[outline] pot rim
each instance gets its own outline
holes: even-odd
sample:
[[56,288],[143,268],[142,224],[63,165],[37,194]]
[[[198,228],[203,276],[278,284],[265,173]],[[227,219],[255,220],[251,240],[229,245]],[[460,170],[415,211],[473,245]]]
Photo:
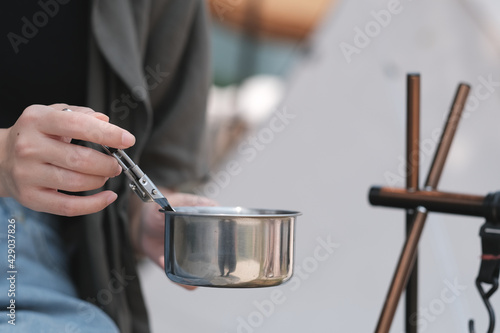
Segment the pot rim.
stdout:
[[181,207],[174,207],[175,211],[166,211],[162,209],[160,211],[167,215],[178,216],[189,216],[212,217],[258,218],[271,218],[294,217],[302,215],[302,213],[298,211],[269,209],[253,208],[247,208],[239,206],[234,207],[214,206],[185,206]]

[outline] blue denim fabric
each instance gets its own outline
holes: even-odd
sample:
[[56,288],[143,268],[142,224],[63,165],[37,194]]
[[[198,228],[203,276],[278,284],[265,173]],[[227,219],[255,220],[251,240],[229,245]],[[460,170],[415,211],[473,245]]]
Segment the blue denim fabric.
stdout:
[[[80,333],[87,332],[101,332],[110,333],[119,332],[114,322],[99,308],[78,298],[76,290],[69,277],[68,270],[68,255],[58,231],[59,220],[51,215],[32,211],[22,206],[10,198],[0,198],[0,332]],[[15,233],[11,234],[15,237],[15,273],[8,273],[11,269],[8,260],[8,224],[11,219],[15,219]],[[9,324],[9,307],[11,299],[15,299],[15,326]],[[7,280],[11,275],[15,275],[15,297],[8,295],[12,280]]]

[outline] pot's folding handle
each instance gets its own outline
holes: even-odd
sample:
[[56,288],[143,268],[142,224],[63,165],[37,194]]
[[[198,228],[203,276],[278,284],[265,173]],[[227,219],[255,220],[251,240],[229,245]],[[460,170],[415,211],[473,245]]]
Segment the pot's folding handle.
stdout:
[[[149,178],[133,161],[123,150],[113,148],[103,145],[101,145],[105,152],[116,159],[131,182],[129,185],[134,192],[145,202],[149,202],[153,201],[159,204],[163,210],[170,211],[174,211],[165,197],[158,189],[155,185]],[[70,108],[65,108],[61,111],[69,112],[73,112]]]
[[105,152],[116,159],[122,168],[125,174],[131,182],[129,185],[132,190],[145,202],[151,202],[153,201],[157,203],[165,210],[170,211],[174,211],[166,198],[149,178],[133,161],[123,150],[112,148],[102,145]]

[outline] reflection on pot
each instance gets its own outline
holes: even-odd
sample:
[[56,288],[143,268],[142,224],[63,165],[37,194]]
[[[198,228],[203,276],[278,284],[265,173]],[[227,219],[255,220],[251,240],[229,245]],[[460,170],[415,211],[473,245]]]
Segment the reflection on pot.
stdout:
[[219,229],[220,237],[219,235],[218,254],[218,260],[220,272],[222,277],[227,276],[231,273],[235,271],[236,267],[236,226],[236,222],[228,219],[224,219],[219,221]]

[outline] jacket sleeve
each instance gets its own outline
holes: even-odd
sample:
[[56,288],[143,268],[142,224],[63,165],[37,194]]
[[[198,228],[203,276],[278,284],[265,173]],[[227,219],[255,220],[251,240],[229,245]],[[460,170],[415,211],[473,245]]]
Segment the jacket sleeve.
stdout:
[[144,68],[147,89],[149,94],[153,115],[152,129],[140,160],[141,167],[157,185],[173,188],[192,181],[198,180],[204,175],[206,168],[203,155],[202,142],[204,130],[207,93],[211,80],[209,68],[210,60],[207,19],[204,1],[200,0],[153,1],[148,37],[144,57],[145,61]]

